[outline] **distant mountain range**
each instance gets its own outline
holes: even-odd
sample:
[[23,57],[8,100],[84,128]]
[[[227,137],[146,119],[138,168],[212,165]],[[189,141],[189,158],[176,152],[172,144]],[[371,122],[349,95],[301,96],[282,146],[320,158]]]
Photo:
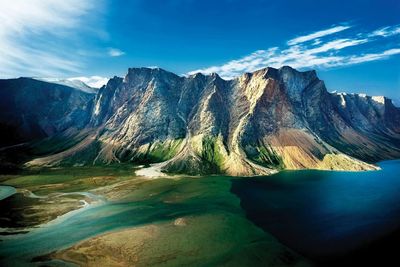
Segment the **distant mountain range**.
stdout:
[[63,85],[77,89],[81,90],[84,92],[88,93],[93,94],[97,93],[98,89],[99,88],[94,88],[88,85],[82,81],[77,79],[68,79],[50,78],[34,78],[34,79],[47,82],[52,83]]
[[400,158],[400,108],[394,106],[391,100],[383,96],[373,97],[360,94],[330,93],[314,71],[301,72],[286,66],[279,69],[267,68],[245,74],[232,80],[224,80],[216,74],[206,75],[198,74],[182,77],[159,68],[130,68],[124,78],[114,77],[98,91],[82,90],[82,86],[60,82],[54,83],[26,78],[0,80],[0,158],[3,169],[27,167],[66,166],[127,163],[140,164],[163,162],[162,167],[165,172],[193,174],[264,175],[284,169],[370,170],[376,168],[373,163],[381,160]]

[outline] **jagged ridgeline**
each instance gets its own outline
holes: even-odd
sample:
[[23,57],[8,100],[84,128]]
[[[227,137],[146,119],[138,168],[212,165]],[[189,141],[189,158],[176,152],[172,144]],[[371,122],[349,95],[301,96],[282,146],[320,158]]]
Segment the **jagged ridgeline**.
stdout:
[[92,93],[61,85],[25,78],[0,81],[0,115],[1,143],[0,154],[3,168],[55,166],[68,166],[123,163],[144,164],[163,162],[164,171],[172,173],[202,174],[255,175],[269,174],[281,169],[304,169],[367,170],[376,168],[370,164],[380,160],[400,157],[400,109],[394,106],[389,98],[381,97],[371,97],[359,94],[329,93],[314,71],[300,72],[286,66],[279,69],[267,68],[243,75],[233,80],[224,80],[216,74],[206,75],[198,74],[182,77],[158,68],[131,68],[124,78],[114,77],[97,92]]

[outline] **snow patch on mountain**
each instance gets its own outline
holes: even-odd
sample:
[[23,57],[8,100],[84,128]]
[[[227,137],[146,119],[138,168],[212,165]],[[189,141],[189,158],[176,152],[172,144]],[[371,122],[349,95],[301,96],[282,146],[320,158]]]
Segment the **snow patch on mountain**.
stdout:
[[93,88],[99,89],[100,88],[104,85],[106,85],[109,79],[110,78],[107,78],[99,76],[91,76],[87,77],[84,76],[80,77],[76,77],[68,78],[68,80],[75,81],[80,81],[84,83]]
[[89,77],[83,77],[61,78],[34,78],[37,80],[68,86],[82,91],[87,93],[94,94],[98,91],[99,87],[100,88],[107,83],[109,79],[107,78],[102,77],[98,76],[91,76]]

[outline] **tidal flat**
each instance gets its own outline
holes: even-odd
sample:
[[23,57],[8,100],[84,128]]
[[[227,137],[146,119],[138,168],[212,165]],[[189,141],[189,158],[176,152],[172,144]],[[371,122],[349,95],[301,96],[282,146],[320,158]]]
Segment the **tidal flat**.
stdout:
[[136,169],[131,166],[107,167],[78,167],[67,169],[44,169],[17,175],[0,177],[1,185],[14,187],[17,191],[0,202],[1,215],[0,220],[1,234],[0,251],[0,263],[6,266],[135,266],[309,266],[311,263],[248,220],[237,196],[231,192],[231,177],[218,176],[196,177],[166,177],[151,179],[134,175]]
[[3,198],[0,202],[0,266],[360,266],[378,266],[393,262],[400,263],[397,257],[400,238],[400,176],[400,160],[380,162],[381,170],[362,172],[314,171],[284,171],[271,176],[239,178],[224,176],[179,176],[145,177],[136,175],[137,168],[128,165],[100,167],[78,167],[66,169],[45,169],[0,177],[0,186]]

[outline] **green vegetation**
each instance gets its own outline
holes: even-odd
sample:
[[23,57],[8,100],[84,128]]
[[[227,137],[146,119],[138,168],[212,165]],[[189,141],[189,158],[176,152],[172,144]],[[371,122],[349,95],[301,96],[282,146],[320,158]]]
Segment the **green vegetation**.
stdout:
[[30,145],[32,154],[38,156],[44,155],[53,154],[63,151],[72,147],[80,142],[89,135],[86,133],[81,133],[70,136],[63,134],[57,134],[51,137],[43,139],[39,141],[32,142]]
[[18,175],[0,175],[0,185],[8,185],[17,188],[17,193],[3,200],[0,206],[0,227],[12,228],[31,227],[54,220],[57,217],[82,207],[82,200],[88,203],[96,200],[93,196],[89,196],[85,193],[100,188],[106,188],[126,181],[132,179],[134,171],[131,165],[121,165],[81,167],[72,167],[67,169],[61,168],[44,168],[36,170],[30,170]]
[[[129,265],[155,265],[166,266],[202,264],[213,266],[284,266],[286,255],[290,256],[292,266],[300,266],[307,265],[304,259],[281,245],[276,239],[248,221],[240,205],[240,200],[230,190],[232,177],[221,176],[187,177],[149,180],[134,176],[132,165],[120,165],[81,167],[58,169],[43,169],[34,173],[28,173],[18,176],[2,177],[2,184],[8,184],[17,187],[19,192],[31,190],[43,198],[31,198],[28,194],[18,193],[7,199],[3,213],[4,221],[0,220],[0,226],[20,227],[33,226],[47,222],[82,206],[81,200],[98,203],[90,208],[75,214],[71,224],[68,220],[56,222],[44,231],[38,231],[26,236],[20,235],[11,240],[5,240],[4,247],[12,248],[6,253],[10,261],[24,257],[29,261],[34,257],[39,261],[51,258],[62,259],[87,266],[110,265],[129,261]],[[52,253],[43,258],[37,253]],[[64,192],[76,192],[72,194],[61,194]],[[209,154],[212,159],[216,159],[215,155]],[[209,142],[210,147],[215,142]],[[91,195],[86,195],[81,192],[86,192]]]
[[152,144],[148,152],[147,157],[151,160],[155,162],[160,162],[165,161],[172,158],[173,157],[177,154],[179,147],[183,140],[181,139],[177,139],[172,141],[163,143],[157,142]]
[[223,156],[220,150],[218,143],[218,137],[213,137],[207,136],[202,139],[202,149],[201,158],[210,164],[210,171],[213,172],[220,173],[221,171],[222,164],[223,160]]
[[132,165],[124,164],[119,164],[117,165],[100,166],[78,167],[72,167],[67,169],[61,168],[44,168],[36,170],[29,170],[24,172],[19,175],[0,175],[0,184],[12,186],[18,189],[25,189],[39,195],[44,195],[55,191],[60,192],[69,192],[84,191],[106,185],[113,184],[131,177],[134,172],[134,169]]
[[179,148],[183,140],[184,139],[177,139],[173,140],[169,140],[162,142],[155,142],[150,144],[146,152],[139,152],[133,157],[133,161],[141,163],[153,163],[162,162],[170,159],[176,155],[179,151]]
[[60,165],[63,166],[76,166],[88,164],[93,164],[101,148],[101,144],[99,141],[95,141],[90,144],[84,149],[80,151],[78,151],[72,155],[68,157],[63,159]]
[[255,148],[255,153],[248,153],[247,156],[253,161],[263,166],[280,170],[284,169],[284,164],[282,158],[272,149],[263,145],[258,145],[260,146],[254,146]]

